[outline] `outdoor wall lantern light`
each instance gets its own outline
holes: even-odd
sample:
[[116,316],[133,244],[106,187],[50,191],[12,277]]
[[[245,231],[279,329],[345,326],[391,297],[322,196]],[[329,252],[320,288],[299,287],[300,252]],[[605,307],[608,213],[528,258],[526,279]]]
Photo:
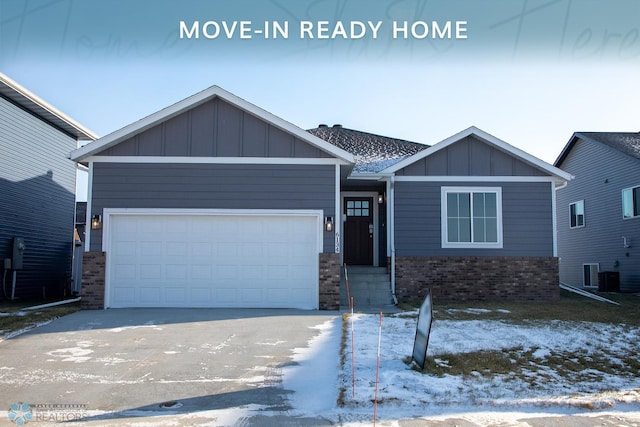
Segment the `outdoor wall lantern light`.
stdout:
[[324,221],[325,229],[328,233],[329,232],[333,231],[333,225],[334,225],[333,221],[333,217],[327,216]]
[[384,194],[379,194],[378,197],[378,203],[381,204],[384,202]]
[[91,227],[93,230],[97,230],[101,228],[102,224],[102,220],[101,215],[97,214],[96,214],[92,216],[91,221]]

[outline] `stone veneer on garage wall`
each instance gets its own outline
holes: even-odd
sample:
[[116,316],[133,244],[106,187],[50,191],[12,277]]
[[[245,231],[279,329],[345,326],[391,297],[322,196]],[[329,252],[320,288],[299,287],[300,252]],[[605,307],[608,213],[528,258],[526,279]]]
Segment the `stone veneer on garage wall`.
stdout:
[[105,276],[106,258],[104,252],[84,252],[83,257],[82,271],[81,304],[81,309],[104,309],[105,284]]
[[419,302],[424,298],[426,289],[430,287],[434,301],[469,301],[473,300],[512,301],[551,301],[558,300],[560,296],[558,259],[553,257],[397,257],[395,265],[396,277],[396,296],[400,302]]
[[[101,252],[85,252],[83,256],[82,277],[82,285],[81,294],[82,298],[81,305],[82,309],[104,309],[105,283],[105,272],[106,262],[105,253]],[[320,310],[339,310],[340,298],[340,254],[330,253],[321,253],[319,261],[319,306]]]
[[340,310],[340,276],[341,272],[340,255],[339,253],[320,253],[319,276],[319,306],[320,310]]

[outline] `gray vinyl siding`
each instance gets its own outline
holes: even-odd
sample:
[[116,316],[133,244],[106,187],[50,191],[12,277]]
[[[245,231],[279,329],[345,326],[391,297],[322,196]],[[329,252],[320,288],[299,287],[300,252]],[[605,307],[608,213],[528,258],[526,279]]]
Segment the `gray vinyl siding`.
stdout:
[[493,147],[472,136],[469,136],[423,159],[417,161],[403,168],[396,173],[397,176],[544,176],[549,174],[534,167],[511,155]]
[[[11,257],[13,237],[23,237],[25,241],[24,269],[17,272],[16,295],[22,298],[46,295],[51,296],[59,293],[65,280],[70,277],[73,239],[76,165],[66,157],[76,146],[76,140],[6,100],[0,97],[0,260]],[[11,274],[7,273],[7,282],[10,288]],[[5,268],[2,262],[0,269]]]
[[[150,164],[94,163],[93,170],[92,214],[101,214],[104,208],[153,208],[234,209],[304,209],[323,210],[325,216],[335,217],[335,165],[267,165],[177,164]],[[324,252],[334,252],[334,233],[324,232]],[[90,244],[93,251],[101,250],[101,232],[92,231]]]
[[[540,183],[458,182],[454,183],[430,182],[411,182],[401,181],[395,183],[395,246],[397,256],[553,256],[553,217],[551,183]],[[503,249],[473,249],[441,248],[441,187],[502,187]]]
[[[578,139],[560,167],[564,170],[574,175],[575,179],[565,188],[557,192],[558,251],[560,259],[560,279],[565,283],[578,286],[583,286],[583,263],[599,263],[601,271],[616,271],[620,272],[621,290],[639,292],[640,288],[640,218],[623,220],[622,215],[622,190],[634,186],[640,186],[640,160],[628,156],[601,144]],[[585,217],[585,227],[570,229],[569,204],[584,199]],[[623,248],[623,235],[631,244],[631,248]]]
[[316,147],[222,100],[216,98],[167,120],[99,153],[106,156],[174,156],[197,157],[273,157],[296,158],[330,158],[330,155]]

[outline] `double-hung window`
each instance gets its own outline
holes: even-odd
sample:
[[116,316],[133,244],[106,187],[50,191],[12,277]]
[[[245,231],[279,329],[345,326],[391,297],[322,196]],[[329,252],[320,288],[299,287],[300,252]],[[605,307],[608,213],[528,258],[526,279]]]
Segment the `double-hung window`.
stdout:
[[502,193],[500,187],[442,187],[441,196],[442,248],[503,248],[502,231]]
[[570,228],[576,228],[585,226],[584,205],[584,201],[582,200],[577,202],[570,204]]
[[622,190],[622,196],[623,218],[628,219],[638,217],[640,217],[640,186],[626,189]]

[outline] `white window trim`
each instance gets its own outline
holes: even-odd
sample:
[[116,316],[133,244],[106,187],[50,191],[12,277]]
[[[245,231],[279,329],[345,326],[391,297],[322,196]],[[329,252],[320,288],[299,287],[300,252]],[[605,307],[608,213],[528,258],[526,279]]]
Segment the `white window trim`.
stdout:
[[[625,188],[621,190],[621,198],[622,216],[623,220],[631,220],[640,218],[640,215],[633,216],[629,217],[625,217],[624,214],[624,197],[623,195],[625,191],[631,190],[632,194],[632,203],[633,201],[633,189],[638,188],[640,188],[640,185],[636,185],[631,187]],[[633,205],[632,208],[633,210]]]
[[[583,200],[579,200],[571,203],[569,205],[570,218],[569,219],[569,228],[571,229],[575,229],[584,228],[586,225],[586,216],[584,198]],[[571,226],[571,206],[576,204],[578,203],[582,203],[583,213],[583,224],[581,225]]]
[[[441,187],[441,242],[442,248],[457,248],[480,249],[503,249],[503,227],[502,223],[503,219],[502,210],[502,187]],[[448,242],[448,227],[447,204],[446,202],[448,193],[496,193],[497,225],[497,235],[498,241],[494,243],[478,242]]]

